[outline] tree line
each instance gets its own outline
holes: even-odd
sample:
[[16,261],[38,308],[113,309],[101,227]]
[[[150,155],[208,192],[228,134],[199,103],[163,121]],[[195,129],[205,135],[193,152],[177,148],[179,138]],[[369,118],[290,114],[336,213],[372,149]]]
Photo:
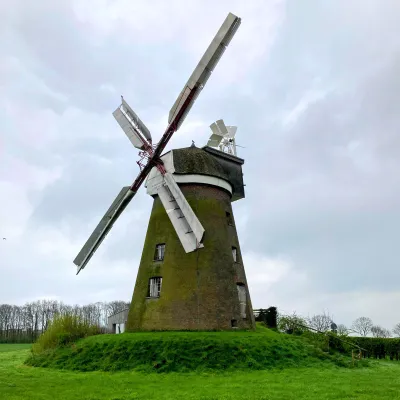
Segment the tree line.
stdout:
[[[351,353],[353,358],[353,350],[357,357],[383,359],[400,360],[400,323],[396,324],[391,331],[381,326],[374,324],[372,320],[368,317],[360,317],[354,320],[349,328],[342,324],[337,325],[327,313],[320,314],[305,318],[299,316],[295,313],[288,315],[284,315],[277,313],[277,329],[288,334],[302,335],[306,335],[308,339],[319,343],[326,347],[327,351],[336,350],[341,353]],[[262,321],[268,326],[267,320]]]
[[371,318],[367,317],[360,317],[354,320],[350,327],[343,324],[338,324],[334,323],[333,318],[327,313],[319,314],[309,317],[303,317],[299,316],[295,313],[288,315],[284,315],[278,314],[278,326],[281,331],[297,331],[309,328],[321,332],[333,331],[341,335],[348,335],[364,337],[371,336],[377,338],[381,338],[400,337],[400,322],[395,325],[392,330],[387,329],[379,325],[374,324]]
[[[22,306],[6,304],[0,304],[0,343],[8,342],[21,343],[34,342],[42,332],[44,332],[55,315],[71,315],[80,317],[83,321],[92,325],[96,325],[105,332],[107,331],[107,321],[108,317],[129,307],[130,303],[120,300],[108,302],[98,302],[85,305],[68,305],[56,300],[40,300],[33,302],[29,302]],[[302,317],[294,313],[290,315],[279,314],[274,306],[267,309],[255,310],[256,321],[266,319],[277,320],[279,331],[294,332],[304,329],[311,328],[320,332],[335,331],[341,335],[354,335],[364,337],[371,336],[378,338],[400,337],[400,322],[396,324],[391,331],[374,323],[369,317],[359,317],[348,327],[342,324],[336,325],[328,313],[319,314],[309,317]]]
[[27,343],[34,342],[40,334],[46,330],[49,324],[55,315],[72,315],[80,317],[82,320],[90,324],[99,326],[103,331],[107,331],[107,318],[112,315],[129,307],[129,303],[121,300],[108,302],[98,302],[85,305],[68,305],[56,300],[38,300],[40,301],[30,302],[22,306],[6,304],[0,304],[0,343]]

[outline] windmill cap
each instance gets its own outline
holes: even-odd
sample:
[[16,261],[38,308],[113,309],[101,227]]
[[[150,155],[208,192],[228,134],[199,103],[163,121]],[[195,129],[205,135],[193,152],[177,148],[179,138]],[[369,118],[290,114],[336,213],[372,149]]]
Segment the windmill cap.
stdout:
[[245,197],[244,190],[242,167],[244,160],[232,155],[221,152],[209,147],[199,148],[190,145],[190,147],[172,150],[174,169],[174,174],[180,175],[185,174],[202,175],[206,175],[218,178],[228,182],[232,188],[232,202]]
[[214,176],[225,180],[229,182],[230,181],[229,177],[220,163],[210,154],[203,150],[192,145],[192,146],[186,148],[176,149],[173,150],[174,174],[196,174]]

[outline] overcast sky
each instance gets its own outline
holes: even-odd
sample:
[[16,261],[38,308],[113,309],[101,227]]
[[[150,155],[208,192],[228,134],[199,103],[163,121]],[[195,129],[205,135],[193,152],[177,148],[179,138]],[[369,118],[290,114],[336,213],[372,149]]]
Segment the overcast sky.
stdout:
[[238,128],[239,156],[245,159],[246,198],[233,204],[254,309],[275,305],[282,311],[308,315],[328,311],[337,323],[349,324],[358,316],[368,316],[388,328],[399,322],[400,282],[399,254],[400,220],[400,4],[397,0],[307,1],[196,1],[68,0],[0,1],[0,240],[0,276],[0,303],[20,304],[42,298],[55,298],[71,304],[131,298],[152,203],[143,187],[84,271],[77,276],[73,259],[122,186],[130,184],[138,174],[137,153],[114,120],[111,112],[119,105],[121,93],[158,140],[166,126],[170,107],[229,11],[242,18],[242,24],[179,132],[174,135],[167,149],[189,146],[193,139],[198,147],[205,145],[210,132],[208,126],[219,117]]

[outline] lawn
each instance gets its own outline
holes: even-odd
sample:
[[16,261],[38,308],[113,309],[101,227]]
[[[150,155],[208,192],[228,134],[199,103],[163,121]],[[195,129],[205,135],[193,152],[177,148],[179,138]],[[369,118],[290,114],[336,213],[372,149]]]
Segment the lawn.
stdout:
[[18,350],[23,349],[30,349],[32,345],[30,344],[1,344],[0,342],[0,352],[5,352]]
[[88,400],[179,399],[201,399],[205,400],[220,399],[247,399],[262,400],[283,399],[287,400],[363,399],[400,399],[400,362],[372,362],[370,367],[354,369],[342,368],[328,365],[324,368],[289,368],[278,370],[274,369],[259,371],[220,373],[188,373],[148,374],[127,371],[114,373],[102,372],[75,372],[23,366],[23,362],[28,355],[29,350],[21,349],[21,345],[0,345],[0,399],[9,400],[29,399],[34,400],[62,400],[73,399]]

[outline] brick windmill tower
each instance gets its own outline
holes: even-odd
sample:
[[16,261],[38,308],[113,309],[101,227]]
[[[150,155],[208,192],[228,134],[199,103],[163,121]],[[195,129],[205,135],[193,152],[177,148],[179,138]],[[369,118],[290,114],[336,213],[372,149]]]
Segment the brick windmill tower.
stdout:
[[220,120],[211,125],[212,133],[207,146],[200,148],[193,146],[162,153],[173,134],[180,126],[240,24],[240,18],[229,14],[178,97],[169,114],[169,124],[159,143],[153,146],[150,132],[129,106],[124,99],[113,115],[134,146],[139,149],[141,171],[133,184],[122,189],[74,261],[78,268],[77,274],[84,268],[119,216],[128,204],[146,178],[147,193],[153,197],[153,205],[127,323],[127,331],[152,330],[229,330],[233,328],[253,329],[255,324],[231,203],[244,197],[242,166],[244,161],[236,155],[235,135],[237,127],[228,127]]

